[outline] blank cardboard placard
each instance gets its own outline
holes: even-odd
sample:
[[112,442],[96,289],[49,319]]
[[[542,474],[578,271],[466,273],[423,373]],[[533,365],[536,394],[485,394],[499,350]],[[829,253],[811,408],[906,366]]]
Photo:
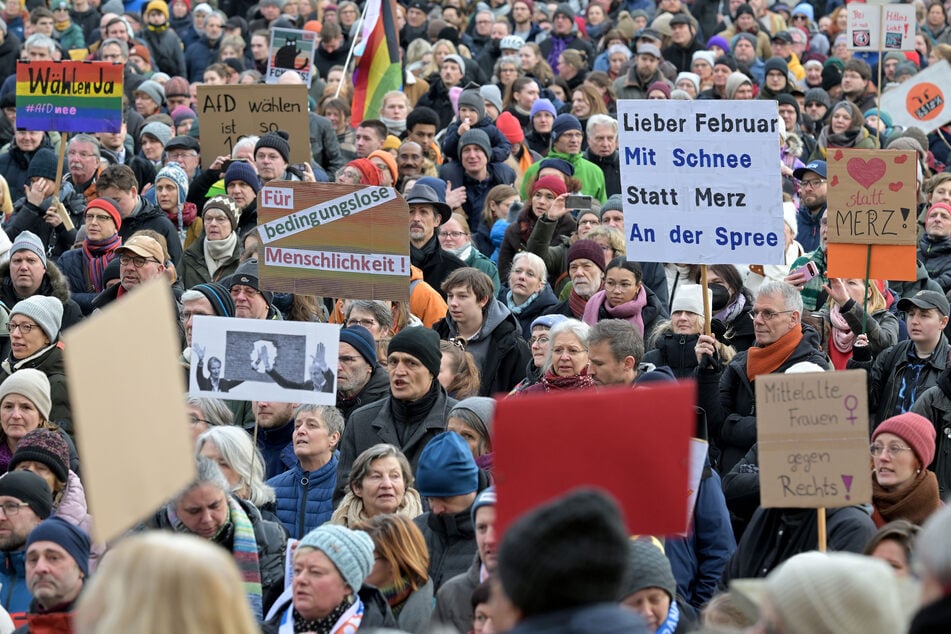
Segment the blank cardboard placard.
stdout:
[[506,399],[498,402],[493,437],[495,479],[498,497],[496,530],[501,534],[511,522],[530,510],[578,487],[601,488],[615,497],[623,510],[630,534],[675,535],[686,531],[690,440],[696,427],[696,388],[692,382],[673,382],[629,389],[624,387],[556,394],[534,395]]
[[146,284],[64,334],[64,354],[79,451],[83,458],[83,481],[94,524],[95,542],[103,543],[118,536],[157,509],[195,477],[194,446],[187,419],[183,395],[182,370],[178,360],[180,347],[168,282],[164,278]]
[[761,375],[755,381],[761,506],[768,508],[827,508],[869,503],[871,499],[871,484],[866,373],[860,369],[833,372]]
[[830,149],[828,155],[828,202],[827,215],[829,243],[917,245],[917,207],[916,176],[917,156],[913,150],[874,150]]
[[869,247],[871,250],[871,258],[868,278],[873,279],[900,281],[913,281],[917,279],[917,246],[891,245],[830,244],[828,246],[827,257],[828,261],[827,274],[829,278],[837,277],[844,278],[865,278]]

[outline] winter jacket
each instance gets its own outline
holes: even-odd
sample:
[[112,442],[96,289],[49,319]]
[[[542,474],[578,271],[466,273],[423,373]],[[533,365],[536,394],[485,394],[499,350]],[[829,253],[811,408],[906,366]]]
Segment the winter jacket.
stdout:
[[257,439],[257,447],[261,451],[264,461],[266,479],[271,479],[291,469],[298,465],[298,461],[293,451],[293,444],[292,440],[294,429],[294,420],[292,419],[279,427],[269,429],[259,428]]
[[185,289],[190,289],[199,284],[214,281],[219,281],[231,275],[237,268],[243,248],[240,240],[236,240],[235,247],[228,261],[216,270],[214,274],[209,274],[205,259],[204,244],[207,237],[203,232],[201,237],[193,242],[184,252],[176,267],[177,273],[182,282]]
[[611,155],[605,157],[592,153],[590,149],[583,151],[583,158],[589,161],[603,172],[605,183],[605,191],[608,197],[621,193],[619,150],[615,150]]
[[434,608],[434,589],[432,580],[427,580],[425,584],[413,591],[398,607],[399,612],[396,616],[400,630],[412,633],[420,633],[425,632]]
[[599,634],[648,634],[649,630],[639,615],[628,609],[620,606],[612,597],[606,597],[604,602],[529,617],[520,621],[513,629],[509,630],[509,634],[589,634],[595,632]]
[[27,368],[39,370],[48,376],[50,384],[50,394],[52,406],[50,412],[50,421],[59,425],[70,437],[74,434],[69,393],[67,386],[63,356],[63,350],[55,343],[30,357],[17,361],[11,357],[0,363],[0,384],[16,371]]
[[[398,623],[382,593],[375,586],[363,585],[358,593],[364,607],[364,612],[358,630],[370,630],[374,631],[385,628],[392,629],[399,627]],[[273,614],[261,627],[262,634],[278,634],[282,620],[285,614],[291,606],[293,596],[291,592],[285,592],[278,599],[269,613]],[[349,632],[346,628],[334,631]]]
[[[869,340],[869,349],[873,356],[896,344],[899,338],[899,321],[896,315],[887,309],[882,309],[864,318],[865,333]],[[845,319],[853,333],[861,333],[863,326],[863,316],[864,312],[861,304],[850,299],[840,310],[841,314]],[[828,307],[814,314],[814,326],[818,329],[823,351],[827,352],[830,344],[831,324]]]
[[[538,317],[548,313],[559,301],[552,290],[550,285],[546,283],[540,293],[526,306],[523,304],[519,312],[512,311],[521,329],[521,336],[527,342],[531,335],[531,323]],[[508,289],[504,288],[499,294],[498,300],[507,304]],[[508,310],[512,310],[511,305]]]
[[[502,163],[509,157],[512,147],[509,141],[498,129],[490,117],[486,116],[469,128],[483,131],[488,135],[492,149],[491,156],[489,162]],[[461,123],[457,118],[448,127],[441,145],[443,155],[455,161],[459,160],[459,147],[460,135],[458,130]]]
[[84,316],[92,312],[92,302],[101,291],[86,292],[87,285],[85,269],[85,259],[81,247],[64,252],[57,261],[56,265],[65,277],[69,287],[71,299],[77,303]]
[[202,82],[205,69],[217,59],[219,52],[219,48],[222,37],[212,44],[205,34],[201,34],[198,42],[190,45],[185,51],[185,57],[188,74],[187,75],[189,83]]
[[[333,175],[346,164],[347,160],[341,151],[339,140],[333,126],[327,118],[312,112],[308,116],[309,133],[311,157],[314,163],[328,174]],[[319,175],[315,170],[315,175],[319,179]]]
[[[47,256],[55,262],[64,253],[73,248],[76,234],[76,229],[67,229],[63,222],[55,227],[48,224],[44,218],[47,211],[53,203],[52,196],[45,198],[38,206],[30,203],[24,195],[15,202],[12,215],[2,227],[12,242],[23,232],[29,231],[37,235],[44,245]],[[59,199],[71,217],[75,218],[77,210],[81,215],[85,210],[85,200],[81,195],[77,196],[71,183],[64,182],[60,190]]]
[[175,263],[181,260],[183,252],[182,242],[176,228],[160,208],[150,204],[140,197],[138,205],[131,215],[122,219],[122,224],[118,232],[125,244],[135,232],[147,229],[154,230],[166,239],[169,257],[171,262]]
[[177,33],[171,28],[167,28],[162,31],[153,31],[147,28],[143,30],[142,37],[150,50],[153,64],[159,71],[167,74],[171,77],[179,76],[186,77],[187,70],[183,44]]
[[695,35],[686,46],[681,46],[676,44],[672,44],[662,50],[663,59],[672,63],[675,68],[677,73],[690,72],[692,63],[693,54],[698,51],[702,51],[707,50],[705,46],[698,41]]
[[947,293],[951,288],[951,238],[933,237],[926,234],[921,236],[918,243],[918,258],[927,271],[930,278],[941,286],[942,292]]
[[514,185],[518,175],[509,165],[499,162],[488,162],[487,167],[487,176],[485,180],[478,181],[468,175],[459,161],[442,164],[439,170],[439,178],[448,181],[453,189],[465,186],[467,197],[462,206],[467,215],[467,219],[471,231],[478,231],[483,222],[482,216],[488,192],[497,185]]
[[37,151],[42,148],[53,149],[48,135],[44,135],[43,139],[38,149],[30,152],[24,152],[13,141],[9,146],[6,152],[0,154],[0,173],[6,180],[13,199],[17,200],[23,195],[24,187],[27,182],[27,173],[29,165]]
[[367,383],[359,393],[352,399],[343,400],[338,392],[336,406],[343,416],[345,421],[349,421],[350,415],[358,408],[385,398],[389,395],[389,376],[386,370],[379,365],[375,365]]
[[430,557],[429,566],[429,575],[437,592],[444,582],[466,572],[477,552],[474,528],[470,509],[468,508],[461,512],[453,515],[444,514],[426,513],[412,520],[423,533]]
[[11,552],[2,552],[3,559],[0,565],[0,595],[2,599],[2,605],[10,614],[15,621],[19,618],[23,618],[29,610],[32,596],[26,584],[25,565],[25,549]]
[[925,417],[933,423],[936,429],[936,445],[935,456],[928,468],[935,472],[938,480],[939,488],[942,498],[951,491],[951,368],[946,368],[939,375],[936,381],[936,385],[926,390],[914,403],[910,410]]
[[824,205],[814,212],[809,210],[804,204],[798,209],[796,218],[798,229],[796,239],[807,253],[812,252],[819,248],[820,244],[820,222],[827,205]]
[[[83,319],[83,314],[78,304],[71,297],[68,286],[68,281],[58,267],[52,263],[49,263],[44,277],[34,295],[41,295],[55,297],[63,303],[63,315],[61,325],[61,332],[76,324]],[[16,294],[10,274],[10,262],[0,264],[0,300],[7,309],[11,310],[23,299]]]
[[471,603],[471,595],[480,582],[482,562],[477,552],[468,569],[444,582],[436,594],[435,609],[432,616],[433,624],[443,624],[453,626],[459,632],[468,632],[472,622],[473,610]]
[[[515,317],[503,303],[490,297],[485,310],[483,324],[478,333],[467,340],[466,348],[475,358],[480,370],[481,379],[479,396],[491,396],[500,392],[508,392],[518,384],[525,376],[526,363],[532,359],[528,345],[522,337],[519,324]],[[449,339],[459,336],[457,327],[451,315],[447,314],[445,318],[436,323],[432,328],[439,334],[441,339]]]
[[299,539],[311,531],[329,520],[333,512],[332,498],[336,479],[338,460],[336,452],[328,462],[317,470],[305,473],[299,462],[291,469],[268,480],[267,484],[274,488],[276,495],[276,513],[290,538]]
[[494,292],[498,293],[502,286],[497,266],[494,262],[487,257],[472,243],[470,246],[467,257],[462,258],[467,266],[478,269],[490,277],[493,284]]
[[[536,219],[531,218],[535,213],[531,210],[523,208],[517,219],[506,227],[499,253],[499,267],[500,275],[507,280],[514,257],[518,252],[526,250],[539,256],[545,262],[549,282],[553,287],[561,275],[567,270],[566,257],[570,242],[570,237],[577,227],[575,220],[569,213],[556,220],[551,220],[544,214]],[[533,223],[527,243],[523,238],[521,223]]]
[[[547,153],[547,158],[559,158],[567,161],[573,165],[575,172],[573,176],[582,182],[582,188],[581,193],[596,198],[602,205],[607,199],[605,180],[605,176],[601,169],[593,163],[583,157],[581,153],[569,154],[558,152],[553,149]],[[522,200],[530,200],[529,183],[534,182],[534,178],[540,168],[541,163],[537,162],[530,166],[525,172],[520,194]]]
[[951,629],[951,595],[945,595],[940,599],[921,608],[913,618],[907,634],[943,634]]
[[656,366],[669,366],[678,379],[693,377],[698,364],[694,351],[699,335],[697,334],[688,335],[676,334],[668,330],[656,340],[655,347],[644,355],[643,362],[652,364]]
[[584,39],[576,32],[572,32],[571,34],[564,36],[549,34],[549,37],[538,44],[542,55],[549,63],[553,68],[557,68],[557,63],[553,63],[549,57],[553,51],[555,37],[566,41],[564,49],[571,49],[580,51],[585,54],[583,57],[589,65],[593,63],[595,58],[595,50],[591,43]]
[[439,115],[440,121],[439,129],[444,129],[448,127],[454,118],[454,114],[452,103],[449,97],[449,90],[445,85],[442,79],[437,77],[434,81],[430,81],[430,86],[429,91],[421,96],[417,103],[417,107],[424,106],[432,109]]
[[390,443],[400,448],[408,459],[414,473],[422,450],[431,439],[444,431],[449,412],[458,402],[449,397],[441,386],[437,386],[438,396],[429,411],[412,422],[412,426],[397,430],[397,423],[392,410],[392,396],[362,407],[352,412],[339,446],[339,458],[336,488],[334,498],[335,505],[344,497],[349,476],[354,461],[363,451],[379,443]]
[[670,84],[658,69],[646,80],[642,81],[637,75],[636,66],[632,65],[628,73],[616,79],[614,85],[618,100],[625,99],[647,99],[647,90],[650,85],[659,81]]

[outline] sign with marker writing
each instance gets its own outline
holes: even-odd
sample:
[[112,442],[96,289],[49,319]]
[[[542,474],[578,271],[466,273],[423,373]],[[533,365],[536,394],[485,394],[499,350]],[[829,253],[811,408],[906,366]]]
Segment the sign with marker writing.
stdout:
[[924,133],[929,133],[951,120],[951,108],[946,105],[951,94],[951,65],[944,59],[928,67],[894,88],[887,91],[880,97],[881,109],[891,115],[894,126],[921,128]]
[[866,375],[861,369],[833,372],[760,375],[755,382],[761,503],[762,507],[797,508],[841,507],[871,502],[871,471],[870,467]]
[[222,86],[200,85],[197,93],[199,124],[202,131],[202,165],[207,168],[219,156],[226,155],[230,156],[235,144],[243,137],[252,135],[257,136],[280,130],[288,131],[290,142],[290,163],[301,163],[311,161],[307,88],[302,85],[249,85],[239,84]]
[[123,66],[107,62],[62,61],[20,61],[16,66],[16,127],[25,130],[77,133],[120,132],[122,122]]
[[258,195],[258,232],[262,241],[261,284],[267,290],[321,296],[408,301],[410,267],[409,248],[408,207],[402,197],[392,188],[359,186],[330,183],[281,182],[263,187]]
[[917,194],[916,190],[917,160],[916,152],[912,150],[863,150],[830,148],[828,156],[828,203],[827,218],[829,243],[917,245]]
[[620,100],[618,108],[622,194],[629,257],[640,261],[692,263],[696,264],[745,263],[781,264],[785,258],[780,163],[776,159],[779,140],[778,116],[773,101],[682,101]]
[[847,31],[849,48],[857,51],[897,50],[910,51],[914,50],[914,40],[916,32],[916,24],[915,6],[911,4],[871,4],[849,3],[847,10]]

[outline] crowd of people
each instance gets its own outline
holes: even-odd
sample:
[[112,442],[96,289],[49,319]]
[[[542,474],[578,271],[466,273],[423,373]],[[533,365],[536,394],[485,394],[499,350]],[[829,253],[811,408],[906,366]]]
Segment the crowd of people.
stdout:
[[[385,94],[378,112],[354,113],[354,73],[344,64],[362,36],[363,3],[326,0],[171,0],[5,0],[0,12],[0,395],[0,602],[12,619],[0,618],[0,631],[346,633],[381,628],[411,632],[734,632],[884,634],[942,632],[951,622],[951,514],[941,501],[951,488],[951,305],[951,126],[930,132],[897,126],[878,98],[931,64],[951,59],[951,27],[942,2],[919,3],[914,51],[873,54],[850,51],[844,3],[692,0],[484,0],[410,0],[393,4],[403,87]],[[336,406],[185,397],[195,446],[196,478],[121,538],[95,544],[75,439],[84,429],[74,417],[61,333],[154,279],[169,284],[177,318],[182,376],[194,375],[203,393],[227,393],[236,380],[191,334],[195,315],[339,324],[336,372],[314,361],[305,389],[336,392]],[[627,249],[616,100],[772,100],[778,107],[777,165],[783,182],[784,264],[712,265],[642,261]],[[709,445],[686,536],[631,536],[617,503],[596,490],[576,490],[529,512],[497,536],[493,430],[498,400],[583,390],[651,389],[651,384],[687,379],[698,384],[696,436]],[[279,180],[395,187],[408,205],[409,301],[276,293],[259,276],[258,193]],[[763,374],[866,369],[872,504],[828,509],[822,554],[816,510],[760,507],[755,382]],[[833,148],[900,149],[917,152],[917,280],[831,279],[827,273],[828,151]],[[228,156],[203,156],[197,85],[263,84],[274,27],[316,32],[305,140],[281,130],[240,138]],[[65,59],[119,63],[124,72],[122,126],[117,133],[72,135],[17,128],[15,62]],[[304,84],[301,74],[288,70],[279,83]],[[311,160],[290,160],[302,144]]]

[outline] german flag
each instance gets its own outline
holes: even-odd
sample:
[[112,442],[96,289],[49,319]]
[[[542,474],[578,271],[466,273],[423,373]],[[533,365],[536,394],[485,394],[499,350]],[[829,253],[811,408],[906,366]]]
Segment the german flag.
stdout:
[[394,15],[395,11],[391,0],[368,0],[366,23],[363,30],[365,41],[364,51],[358,62],[354,75],[354,100],[352,106],[351,125],[356,126],[365,118],[377,118],[385,94],[390,91],[402,89],[403,81],[399,50],[399,40],[395,25]]

